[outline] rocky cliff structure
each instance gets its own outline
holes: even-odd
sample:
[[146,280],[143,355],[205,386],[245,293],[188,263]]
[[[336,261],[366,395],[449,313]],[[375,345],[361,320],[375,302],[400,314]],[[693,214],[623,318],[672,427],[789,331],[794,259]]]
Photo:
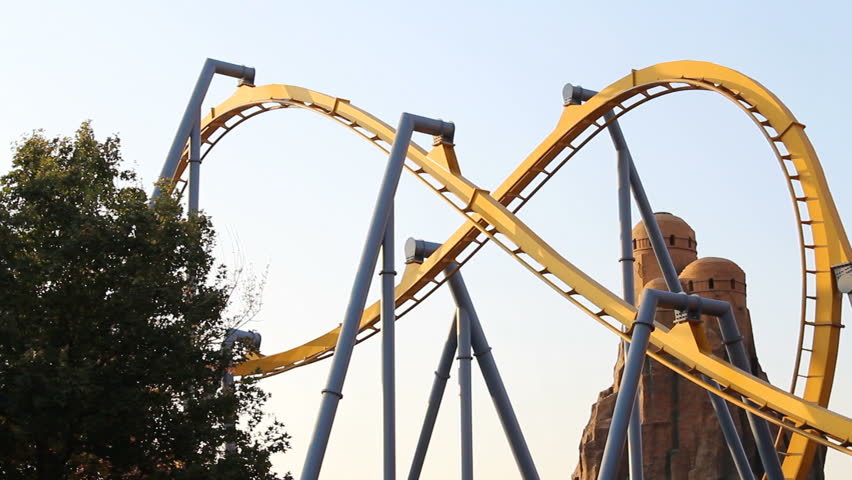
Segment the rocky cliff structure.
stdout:
[[[644,473],[646,479],[687,480],[734,480],[738,477],[706,391],[648,357],[643,372],[639,393],[638,405],[642,428]],[[656,213],[656,217],[665,238],[684,290],[688,293],[730,302],[732,306],[752,364],[754,374],[765,379],[756,355],[747,301],[745,272],[732,261],[718,257],[698,258],[696,235],[692,228],[680,218],[668,213]],[[591,417],[582,435],[579,463],[573,475],[572,480],[596,480],[616,398],[623,371],[623,352],[620,346],[614,372],[614,384],[599,394],[597,402],[592,406]],[[644,226],[641,222],[633,230],[634,271],[636,298],[641,302],[641,293],[646,288],[663,290],[667,288]],[[763,470],[749,429],[745,412],[741,409],[732,407],[732,414],[754,472],[761,475]],[[712,317],[703,317],[711,345],[715,354],[725,358],[716,320]],[[671,328],[675,313],[669,309],[658,309],[656,320]],[[627,451],[625,447],[618,479],[628,479]],[[822,462],[818,460],[820,468],[815,468],[809,479],[822,480]]]

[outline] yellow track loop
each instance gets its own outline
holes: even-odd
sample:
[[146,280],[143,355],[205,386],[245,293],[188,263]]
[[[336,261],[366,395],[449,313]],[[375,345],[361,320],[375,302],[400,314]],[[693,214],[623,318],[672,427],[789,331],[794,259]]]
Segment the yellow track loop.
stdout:
[[[794,432],[784,457],[783,468],[786,478],[805,479],[817,442],[852,454],[852,420],[826,409],[834,376],[839,337],[841,297],[834,287],[830,266],[850,260],[850,247],[813,148],[804,133],[804,129],[780,101],[758,83],[730,69],[703,62],[683,61],[662,64],[632,72],[582,105],[566,107],[556,128],[492,195],[450,171],[415,144],[410,145],[406,167],[469,220],[421,265],[409,265],[396,291],[396,303],[401,315],[413,308],[446,279],[441,270],[450,262],[464,263],[490,238],[555,290],[621,337],[621,326],[631,326],[637,311],[566,260],[513,214],[586,143],[607,126],[602,114],[614,110],[616,118],[646,101],[676,91],[701,89],[717,92],[739,105],[760,127],[780,161],[794,203],[799,232],[804,273],[801,328],[794,383],[801,377],[806,381],[801,399],[735,368],[702,348],[701,331],[694,332],[685,324],[669,329],[659,323],[651,338],[651,356],[697,384],[708,388],[699,375],[704,373],[724,387],[724,398]],[[354,130],[387,152],[394,135],[392,128],[343,100],[296,87],[270,85],[262,87],[240,87],[237,92],[202,120],[202,137],[207,153],[224,134],[244,120],[265,111],[289,107],[306,108],[325,115]],[[235,373],[272,375],[331,356],[339,332],[334,330],[306,344],[286,352],[243,362]],[[373,304],[362,315],[359,341],[375,333],[379,317],[378,304]],[[806,374],[802,374],[802,350],[811,352]],[[812,343],[803,346],[804,329],[812,329]],[[186,165],[184,156],[174,179],[178,182]],[[751,399],[759,408],[742,403],[740,395]]]

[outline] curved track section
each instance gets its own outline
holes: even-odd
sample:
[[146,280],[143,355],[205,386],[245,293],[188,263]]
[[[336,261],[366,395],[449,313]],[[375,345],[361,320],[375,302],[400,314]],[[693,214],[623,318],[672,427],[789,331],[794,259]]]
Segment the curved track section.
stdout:
[[[395,291],[398,317],[413,308],[447,279],[441,270],[452,261],[463,265],[489,239],[496,243],[557,292],[622,338],[621,326],[630,327],[636,316],[636,310],[569,262],[514,215],[576,152],[608,125],[602,115],[613,110],[616,118],[656,97],[685,90],[708,90],[723,95],[744,110],[763,132],[782,167],[792,199],[799,232],[803,272],[800,338],[792,391],[802,390],[800,398],[735,368],[701,347],[703,332],[682,324],[670,329],[658,324],[651,338],[651,356],[703,388],[713,388],[700,378],[703,373],[723,386],[722,397],[794,432],[784,455],[783,470],[787,478],[805,479],[818,442],[852,455],[852,420],[826,409],[833,381],[839,340],[841,295],[835,289],[830,266],[850,261],[850,247],[817,158],[801,124],[776,97],[754,80],[727,68],[703,62],[684,61],[661,64],[635,71],[613,84],[582,105],[566,107],[554,130],[492,194],[446,168],[437,154],[431,154],[412,143],[405,166],[468,220],[423,264],[410,264]],[[226,133],[250,117],[271,110],[293,107],[308,109],[331,118],[387,151],[395,136],[392,128],[346,101],[297,87],[270,85],[262,87],[242,87],[201,121],[205,156]],[[272,375],[331,356],[338,334],[335,329],[293,350],[244,362],[235,373]],[[378,331],[379,309],[376,303],[365,310],[361,320],[359,342]],[[173,179],[179,183],[187,162],[185,154]],[[751,399],[758,407],[747,405],[740,397]],[[809,362],[804,362],[802,352],[808,352]]]

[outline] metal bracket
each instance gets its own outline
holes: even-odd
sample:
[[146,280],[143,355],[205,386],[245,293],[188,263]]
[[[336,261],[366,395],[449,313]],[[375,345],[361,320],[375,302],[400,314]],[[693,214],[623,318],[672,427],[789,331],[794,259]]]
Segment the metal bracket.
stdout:
[[492,350],[493,349],[489,346],[488,345],[487,349],[480,351],[474,353],[474,357],[478,357],[489,354]]
[[701,297],[697,295],[693,294],[688,296],[687,302],[685,310],[675,310],[675,315],[674,324],[685,323],[683,322],[698,323],[702,323],[701,314]]
[[649,329],[652,333],[656,327],[654,321],[655,316],[648,318],[644,317],[638,314],[636,318],[627,329],[625,333],[630,336],[632,336],[634,332],[635,327],[640,324],[649,327]]
[[597,93],[579,86],[572,85],[571,83],[566,83],[562,90],[563,100],[563,106],[580,105],[585,101],[586,101]]
[[433,141],[432,145],[435,146],[443,145],[456,146],[453,142],[454,130],[444,132],[440,135],[433,135]]
[[441,244],[422,240],[418,240],[410,237],[406,242],[404,248],[406,259],[406,264],[415,263],[421,264],[427,257],[441,246]]
[[838,291],[847,294],[852,293],[852,262],[848,263],[840,264],[831,267],[835,277]]
[[321,391],[321,394],[325,394],[327,393],[335,396],[341,399],[343,398],[343,394],[339,392],[327,389],[325,389]]
[[229,349],[233,347],[234,343],[240,340],[247,339],[249,343],[250,347],[253,351],[259,351],[261,346],[262,338],[261,334],[253,330],[247,331],[236,329],[229,329],[225,339],[223,342],[223,347]]

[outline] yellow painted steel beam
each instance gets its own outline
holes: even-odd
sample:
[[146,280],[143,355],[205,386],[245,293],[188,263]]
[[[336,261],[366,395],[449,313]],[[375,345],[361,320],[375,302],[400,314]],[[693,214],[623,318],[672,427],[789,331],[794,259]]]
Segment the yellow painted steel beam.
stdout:
[[[436,150],[431,157],[418,145],[410,145],[406,167],[468,219],[435,253],[421,264],[410,264],[396,290],[396,304],[406,312],[441,284],[441,272],[450,262],[463,263],[491,238],[555,290],[617,334],[623,336],[612,320],[629,327],[635,318],[636,310],[565,259],[513,214],[591,138],[607,126],[602,114],[614,110],[616,118],[653,98],[675,92],[700,89],[718,92],[741,107],[764,133],[783,168],[796,212],[804,274],[803,296],[815,297],[815,309],[808,311],[803,297],[802,328],[813,328],[813,344],[804,392],[801,399],[736,368],[698,347],[691,331],[659,325],[650,340],[657,350],[649,354],[682,375],[707,389],[696,373],[703,373],[726,387],[723,397],[795,432],[789,444],[783,465],[786,478],[805,479],[818,442],[851,454],[852,420],[826,409],[833,381],[839,338],[841,297],[834,287],[830,266],[850,261],[850,247],[816,155],[800,123],[776,97],[754,80],[727,68],[703,62],[683,61],[662,64],[636,71],[611,85],[583,105],[566,107],[554,131],[537,147],[492,195],[461,176],[456,160],[446,158],[447,148]],[[394,129],[346,101],[302,88],[280,85],[242,88],[202,120],[202,140],[210,149],[225,133],[252,116],[271,110],[290,107],[306,108],[336,120],[386,151],[394,138]],[[334,330],[302,346],[275,355],[249,360],[238,366],[235,374],[275,374],[325,358],[332,353],[339,332]],[[378,303],[367,308],[362,316],[360,341],[374,333],[379,319]],[[737,396],[743,394],[761,406],[759,410],[744,404]],[[803,251],[813,249],[814,265],[808,265]],[[174,180],[179,180],[187,164],[183,157]],[[807,278],[814,278],[815,291],[807,291]],[[800,339],[796,373],[802,350]]]

